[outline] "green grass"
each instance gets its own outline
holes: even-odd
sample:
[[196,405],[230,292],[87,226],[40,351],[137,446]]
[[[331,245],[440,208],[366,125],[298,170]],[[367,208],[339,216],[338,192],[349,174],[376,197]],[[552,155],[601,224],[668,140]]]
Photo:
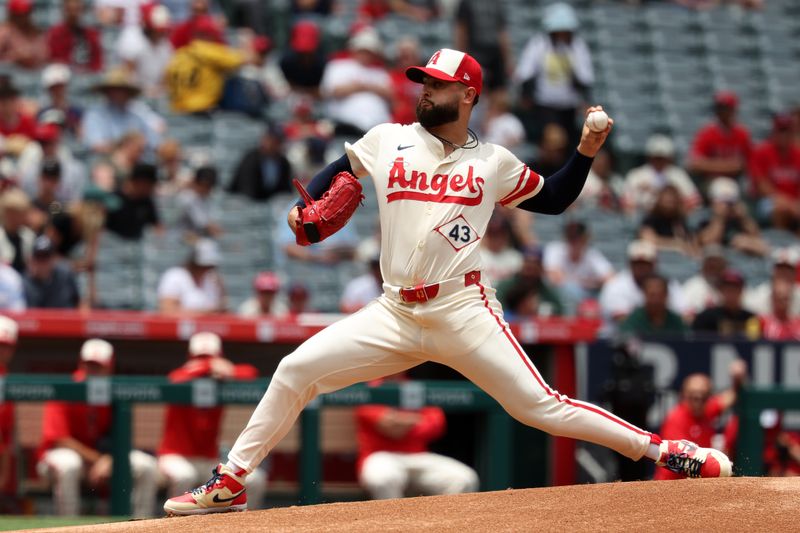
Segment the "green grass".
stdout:
[[129,519],[126,517],[110,517],[92,516],[80,517],[32,516],[0,516],[0,531],[7,531],[23,529],[48,528],[59,527],[82,525],[88,525],[122,521]]

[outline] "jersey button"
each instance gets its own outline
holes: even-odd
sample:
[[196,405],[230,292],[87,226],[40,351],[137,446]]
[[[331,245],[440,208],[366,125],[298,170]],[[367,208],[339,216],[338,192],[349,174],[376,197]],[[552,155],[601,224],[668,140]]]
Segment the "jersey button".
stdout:
[[422,241],[418,241],[417,246],[417,248],[422,249],[424,246],[424,242]]

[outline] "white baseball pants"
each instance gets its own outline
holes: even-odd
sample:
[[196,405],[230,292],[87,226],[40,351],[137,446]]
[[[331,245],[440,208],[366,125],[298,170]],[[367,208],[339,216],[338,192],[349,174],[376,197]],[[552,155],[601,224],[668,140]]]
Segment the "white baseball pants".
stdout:
[[362,309],[314,335],[281,361],[266,392],[229,454],[229,460],[249,471],[254,469],[287,433],[306,404],[318,395],[402,371],[429,360],[452,367],[496,399],[509,414],[521,422],[557,436],[569,437],[603,445],[637,461],[643,456],[651,441],[651,434],[628,423],[599,407],[563,396],[549,387],[511,333],[492,288],[479,283],[421,304],[404,304],[385,294]]
[[472,468],[452,458],[432,453],[400,453],[381,451],[369,455],[364,461],[359,477],[360,483],[370,494],[373,499],[390,499],[403,497],[405,493],[431,495],[454,494],[477,491],[479,484],[478,475]]
[[[80,454],[71,449],[67,448],[55,448],[46,452],[36,468],[41,476],[50,478],[53,486],[53,497],[57,514],[63,516],[76,516],[80,514],[81,492],[80,482],[87,472]],[[155,516],[155,501],[158,485],[158,469],[155,457],[139,450],[132,450],[129,455],[130,459],[133,487],[131,498],[132,516],[139,518]]]
[[[205,458],[187,457],[176,454],[167,454],[158,457],[158,468],[168,481],[170,495],[180,495],[193,489],[209,479],[212,471],[218,464],[218,460]],[[266,473],[261,469],[255,469],[246,477],[246,484],[248,509],[255,509],[261,507],[266,489]]]

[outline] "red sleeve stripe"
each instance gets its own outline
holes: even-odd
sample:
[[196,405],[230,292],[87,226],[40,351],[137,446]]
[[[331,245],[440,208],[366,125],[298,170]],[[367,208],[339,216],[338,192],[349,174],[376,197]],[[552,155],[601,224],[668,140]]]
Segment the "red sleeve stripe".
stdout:
[[518,200],[522,200],[537,194],[542,185],[542,178],[535,172],[531,170],[526,166],[523,171],[523,176],[526,172],[528,177],[524,180],[524,184],[522,187],[518,187],[500,201],[501,205],[506,206]]

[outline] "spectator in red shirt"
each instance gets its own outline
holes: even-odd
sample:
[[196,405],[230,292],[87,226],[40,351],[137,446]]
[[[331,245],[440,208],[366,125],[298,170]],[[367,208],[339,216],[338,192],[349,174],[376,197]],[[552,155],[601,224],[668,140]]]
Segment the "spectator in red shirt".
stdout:
[[[168,480],[170,494],[182,494],[202,482],[219,463],[219,435],[223,412],[223,406],[204,408],[171,404],[166,407],[164,430],[158,452],[158,466],[160,471]],[[200,378],[251,380],[258,376],[258,370],[251,365],[241,364],[236,365],[224,357],[220,336],[210,332],[198,332],[189,339],[188,361],[167,376],[172,383],[181,383]],[[266,476],[263,470],[256,469],[247,476],[248,508],[254,508],[262,501],[266,486]]]
[[204,40],[220,43],[225,43],[223,28],[219,23],[210,13],[210,9],[208,0],[192,0],[191,5],[191,14],[188,19],[174,27],[170,39],[175,50],[190,44],[201,33]]
[[407,491],[431,495],[471,492],[478,490],[478,476],[472,468],[452,458],[428,452],[428,444],[442,436],[445,431],[446,423],[443,411],[437,407],[427,407],[417,410],[398,409],[383,405],[364,405],[356,408],[357,432],[359,454],[357,466],[360,482],[374,499],[402,498]]
[[[14,433],[15,423],[14,404],[4,401],[0,406],[0,493],[6,497],[16,495],[16,481],[14,459]],[[11,360],[16,349],[18,333],[18,324],[12,319],[5,316],[0,316],[0,376],[4,377],[8,372],[7,367]]]
[[67,64],[77,71],[85,71],[98,72],[103,68],[103,56],[99,33],[96,29],[85,26],[81,20],[85,8],[83,0],[63,0],[63,22],[50,28],[47,38],[50,61]]
[[738,98],[735,93],[723,91],[716,94],[714,100],[714,111],[717,119],[702,127],[697,133],[690,149],[688,165],[690,172],[705,182],[718,176],[737,177],[745,171],[751,150],[751,139],[749,129],[737,122],[736,116],[738,104]]
[[788,115],[778,115],[774,118],[772,135],[755,149],[750,160],[749,171],[752,182],[753,191],[759,200],[758,207],[759,215],[765,220],[770,220],[775,227],[797,231],[800,226],[800,146],[794,140],[792,118]]
[[33,69],[41,67],[47,61],[47,48],[44,35],[35,25],[32,18],[33,4],[30,0],[10,0],[7,6],[7,20],[0,27],[0,63],[11,63],[23,68]]
[[416,116],[416,105],[421,89],[421,85],[410,81],[405,75],[406,69],[410,66],[419,65],[421,61],[418,41],[412,37],[406,37],[399,40],[396,45],[396,56],[393,69],[389,72],[394,92],[392,118],[393,122],[401,124],[411,124],[417,121]]
[[794,284],[786,279],[777,278],[772,281],[770,294],[772,313],[760,316],[762,337],[769,340],[800,340],[800,323],[790,315],[795,293]]
[[15,86],[12,79],[7,75],[0,75],[0,134],[6,137],[13,136],[22,136],[28,140],[33,139],[35,135],[36,125],[34,117],[22,111],[19,102],[19,91]]
[[[42,440],[37,468],[40,475],[51,479],[56,510],[59,515],[80,516],[81,479],[85,478],[91,487],[95,488],[106,484],[112,475],[112,463],[110,433],[112,418],[111,406],[105,405],[95,405],[79,402],[52,401],[45,403],[42,421]],[[137,517],[153,516],[157,484],[157,463],[154,457],[139,450],[132,450],[129,455],[132,473],[132,514]],[[100,339],[89,339],[81,346],[79,367],[73,374],[73,381],[80,382],[93,377],[107,377],[113,373],[114,352],[110,343]]]
[[[687,376],[682,384],[681,402],[666,415],[659,434],[664,439],[687,439],[701,446],[711,447],[711,438],[716,434],[715,425],[719,417],[735,403],[738,389],[745,380],[747,373],[746,364],[741,360],[735,360],[729,367],[732,384],[731,388],[717,395],[711,396],[711,380],[707,375],[698,373]],[[658,480],[669,479],[678,479],[682,477],[666,469],[657,469],[654,479]]]

